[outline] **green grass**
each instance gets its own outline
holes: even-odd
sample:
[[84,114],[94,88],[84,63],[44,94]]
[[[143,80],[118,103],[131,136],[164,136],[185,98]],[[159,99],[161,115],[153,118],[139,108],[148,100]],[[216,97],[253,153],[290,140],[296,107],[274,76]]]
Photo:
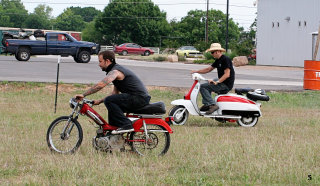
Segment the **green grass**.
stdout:
[[[191,116],[186,126],[172,126],[174,132],[171,136],[171,145],[167,154],[162,157],[141,157],[133,153],[127,152],[110,154],[101,152],[96,153],[91,144],[91,140],[96,130],[86,117],[81,116],[79,120],[83,128],[84,134],[84,140],[79,150],[73,155],[62,155],[51,153],[46,145],[46,131],[51,122],[56,118],[62,115],[69,115],[71,111],[67,101],[73,96],[86,90],[88,86],[70,85],[62,84],[59,88],[59,95],[57,113],[53,114],[54,108],[55,84],[38,84],[3,82],[0,85],[0,176],[0,185],[320,185],[320,121],[320,92],[316,91],[290,92],[269,92],[272,101],[262,103],[262,116],[255,128],[242,128],[233,123],[222,124],[216,121],[206,118]],[[171,108],[170,101],[184,97],[184,90],[153,87],[149,89],[153,102],[162,101],[166,104],[167,111]],[[87,98],[96,99],[109,94],[112,88],[107,88],[96,94]],[[107,111],[103,105],[94,107],[103,117],[107,118]],[[310,174],[312,179],[308,180]]]

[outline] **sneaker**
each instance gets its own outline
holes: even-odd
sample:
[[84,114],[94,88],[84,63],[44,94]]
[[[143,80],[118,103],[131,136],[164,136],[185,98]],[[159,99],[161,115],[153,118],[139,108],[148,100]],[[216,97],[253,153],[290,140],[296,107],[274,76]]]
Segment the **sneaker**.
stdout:
[[215,111],[219,109],[220,108],[216,105],[210,105],[208,111],[204,114],[208,115],[211,114]]
[[130,132],[134,131],[134,127],[133,129],[132,125],[128,125],[123,127],[122,127],[112,131],[111,133],[113,134],[117,134]]
[[207,111],[209,109],[209,105],[204,105],[200,107],[200,111]]

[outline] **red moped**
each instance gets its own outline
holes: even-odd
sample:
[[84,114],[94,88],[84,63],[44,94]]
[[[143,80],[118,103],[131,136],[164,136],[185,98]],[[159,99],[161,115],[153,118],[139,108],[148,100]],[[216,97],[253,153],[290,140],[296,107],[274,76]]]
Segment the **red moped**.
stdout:
[[109,124],[92,108],[93,102],[92,100],[83,99],[81,102],[73,98],[69,101],[70,106],[73,110],[69,116],[62,116],[54,120],[49,127],[47,133],[47,141],[48,145],[51,150],[62,154],[73,153],[79,148],[83,139],[83,133],[82,128],[78,120],[79,115],[85,115],[94,121],[98,126],[96,137],[93,137],[92,144],[95,149],[106,152],[111,152],[116,150],[123,151],[127,150],[126,147],[128,147],[132,150],[140,155],[163,155],[168,151],[170,144],[170,133],[173,132],[170,126],[172,118],[168,117],[163,120],[162,117],[166,112],[164,103],[160,102],[150,104],[132,113],[126,115],[133,123],[134,132],[112,135],[111,130],[116,130],[118,127]]

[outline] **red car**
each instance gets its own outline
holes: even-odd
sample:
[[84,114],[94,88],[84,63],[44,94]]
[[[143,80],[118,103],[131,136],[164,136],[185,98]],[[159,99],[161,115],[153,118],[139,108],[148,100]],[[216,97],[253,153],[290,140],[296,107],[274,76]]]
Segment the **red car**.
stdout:
[[253,60],[252,59],[256,60],[256,49],[253,49],[252,52],[248,57],[249,60]]
[[145,56],[149,56],[150,54],[154,54],[154,51],[152,49],[148,48],[144,48],[137,44],[133,43],[125,43],[118,46],[115,46],[114,52],[120,55],[135,54],[143,55]]

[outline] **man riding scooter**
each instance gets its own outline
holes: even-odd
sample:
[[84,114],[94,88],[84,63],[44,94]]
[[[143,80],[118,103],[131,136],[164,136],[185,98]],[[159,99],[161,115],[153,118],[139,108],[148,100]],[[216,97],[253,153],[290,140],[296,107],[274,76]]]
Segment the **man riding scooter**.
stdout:
[[204,74],[208,73],[217,68],[218,76],[219,79],[216,81],[210,79],[207,83],[201,84],[200,91],[202,97],[202,101],[203,105],[200,109],[200,111],[206,111],[206,115],[212,114],[215,111],[219,109],[212,98],[211,93],[214,92],[218,94],[224,94],[228,92],[233,88],[235,77],[235,73],[233,67],[232,62],[230,58],[221,53],[226,51],[223,49],[219,43],[212,43],[209,49],[206,50],[206,52],[210,52],[213,57],[215,58],[215,62],[209,67],[198,70],[192,70],[191,73],[197,73]]

